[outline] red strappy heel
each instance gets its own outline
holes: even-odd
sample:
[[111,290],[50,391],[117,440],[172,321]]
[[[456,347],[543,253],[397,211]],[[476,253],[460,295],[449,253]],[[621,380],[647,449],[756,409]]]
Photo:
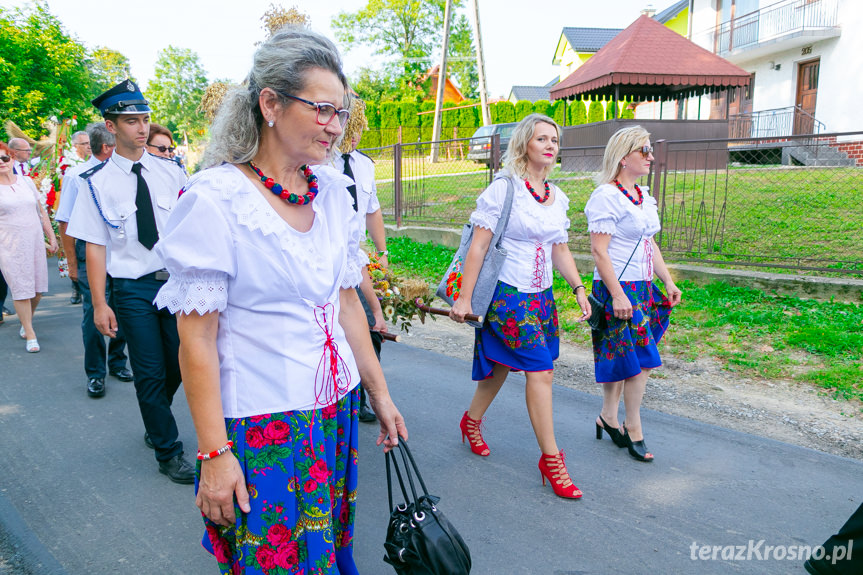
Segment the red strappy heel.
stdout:
[[538,464],[544,486],[547,478],[556,496],[577,499],[582,497],[583,493],[574,485],[566,468],[565,463],[565,453],[562,451],[555,455],[550,455],[542,454]]
[[482,456],[488,456],[490,451],[482,436],[481,429],[482,419],[478,420],[474,420],[468,416],[467,410],[461,419],[460,426],[462,437],[462,441],[464,444],[466,436],[469,441],[471,450],[475,454]]

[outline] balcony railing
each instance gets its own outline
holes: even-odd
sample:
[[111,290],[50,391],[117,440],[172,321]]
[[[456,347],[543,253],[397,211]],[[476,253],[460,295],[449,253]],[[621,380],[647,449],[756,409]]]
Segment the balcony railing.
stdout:
[[838,12],[839,0],[785,0],[761,9],[725,22],[696,36],[696,42],[718,54],[723,55],[735,51],[753,47],[760,44],[807,31],[825,30],[835,28],[839,25]]
[[729,116],[729,138],[780,138],[793,135],[814,134],[820,134],[825,129],[825,125],[799,106],[790,107],[767,110]]

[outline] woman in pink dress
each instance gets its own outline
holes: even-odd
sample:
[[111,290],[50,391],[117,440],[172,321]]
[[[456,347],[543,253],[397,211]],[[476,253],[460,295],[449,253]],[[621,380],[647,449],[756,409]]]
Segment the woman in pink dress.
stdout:
[[48,289],[47,263],[45,249],[45,235],[49,238],[49,251],[56,252],[58,248],[57,241],[46,212],[40,201],[36,186],[29,177],[14,174],[12,170],[12,160],[10,151],[6,143],[0,142],[0,268],[9,287],[16,312],[21,322],[20,336],[25,339],[27,352],[34,353],[40,349],[32,323],[33,315],[43,293]]

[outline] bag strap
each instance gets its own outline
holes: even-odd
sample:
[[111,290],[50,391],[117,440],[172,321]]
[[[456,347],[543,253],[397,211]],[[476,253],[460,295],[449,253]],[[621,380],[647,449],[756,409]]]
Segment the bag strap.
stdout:
[[402,476],[397,460],[394,454],[391,451],[386,453],[386,462],[387,478],[388,494],[389,510],[391,513],[394,508],[393,499],[393,489],[390,468],[390,463],[391,461],[395,469],[400,489],[401,489],[406,508],[410,503],[410,501],[407,494]]
[[[619,282],[623,274],[631,261],[631,260],[638,248],[643,237],[643,235],[640,235],[639,239],[636,243],[634,248],[627,261],[624,267],[618,276],[617,281]],[[607,296],[603,303],[607,302],[608,298]],[[609,294],[610,297],[610,291]]]
[[491,245],[499,247],[504,232],[507,226],[511,211],[515,191],[512,177],[500,174],[495,176],[494,180],[503,179],[507,179],[507,192],[502,210],[493,234]]

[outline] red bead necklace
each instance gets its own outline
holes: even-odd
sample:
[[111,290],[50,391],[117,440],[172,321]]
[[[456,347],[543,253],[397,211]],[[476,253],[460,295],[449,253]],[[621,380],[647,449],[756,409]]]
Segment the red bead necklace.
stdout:
[[308,165],[300,166],[308,183],[308,193],[301,195],[290,192],[271,178],[265,176],[261,170],[250,161],[247,163],[261,180],[265,187],[284,200],[291,204],[302,205],[311,203],[318,193],[317,176],[314,175],[311,169]]
[[543,180],[545,192],[543,196],[541,196],[535,192],[529,181],[526,179],[524,180],[526,187],[531,194],[538,203],[544,203],[549,198],[550,192],[550,186],[547,180]]
[[638,200],[635,200],[632,196],[621,184],[618,180],[613,181],[617,187],[633,204],[637,206],[643,204],[643,195],[642,191],[637,184],[634,184],[634,188],[638,194]]

